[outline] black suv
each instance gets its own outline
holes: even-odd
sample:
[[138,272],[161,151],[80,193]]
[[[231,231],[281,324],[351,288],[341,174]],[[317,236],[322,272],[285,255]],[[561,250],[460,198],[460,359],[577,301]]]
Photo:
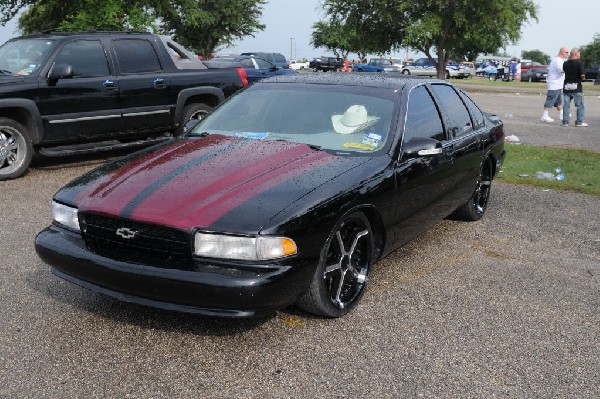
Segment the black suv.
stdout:
[[94,151],[132,143],[140,139],[146,142],[171,132],[179,132],[181,127],[188,119],[200,117],[247,83],[243,69],[230,66],[208,66],[169,38],[141,32],[85,32],[81,33],[49,33],[11,39],[0,47],[0,180],[18,177],[27,170],[34,151],[50,156]]

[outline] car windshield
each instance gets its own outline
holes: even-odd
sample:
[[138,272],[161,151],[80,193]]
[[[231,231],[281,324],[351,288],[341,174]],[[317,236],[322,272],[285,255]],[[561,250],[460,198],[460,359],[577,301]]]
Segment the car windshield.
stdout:
[[29,75],[37,71],[42,65],[44,60],[50,51],[54,47],[55,41],[44,39],[19,39],[21,40],[9,41],[0,47],[0,76],[7,75],[20,75],[24,76]]
[[382,151],[391,140],[391,134],[395,107],[394,100],[397,96],[394,89],[377,89],[369,87],[357,87],[336,85],[263,83],[249,88],[232,98],[199,123],[192,131],[190,135],[211,134],[218,134],[256,140],[280,140],[306,144],[319,149],[350,155],[371,154]]

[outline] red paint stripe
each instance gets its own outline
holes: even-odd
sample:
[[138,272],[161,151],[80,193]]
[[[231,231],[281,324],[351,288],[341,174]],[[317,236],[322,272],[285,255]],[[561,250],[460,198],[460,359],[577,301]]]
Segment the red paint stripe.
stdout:
[[[144,212],[136,213],[136,219],[140,218],[155,222],[185,229],[196,227],[207,227],[232,210],[255,197],[276,186],[308,171],[330,162],[336,158],[325,152],[314,152],[293,159],[284,164],[284,168],[277,168],[256,176],[252,179],[246,180],[215,198],[209,197],[194,206],[195,209],[186,208],[186,212],[178,212],[168,215],[151,215]],[[309,149],[303,145],[302,147]]]
[[77,198],[81,210],[118,215],[125,206],[160,176],[170,173],[189,162],[191,158],[195,158],[214,151],[216,147],[229,140],[222,136],[210,136],[204,139],[183,141],[151,153],[109,173],[98,182],[80,193]]

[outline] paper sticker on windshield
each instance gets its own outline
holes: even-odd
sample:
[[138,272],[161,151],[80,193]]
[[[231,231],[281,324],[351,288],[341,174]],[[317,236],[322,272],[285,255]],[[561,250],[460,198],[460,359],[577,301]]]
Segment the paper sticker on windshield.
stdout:
[[269,133],[246,132],[245,132],[241,132],[237,133],[234,133],[233,136],[236,137],[259,140],[266,139],[264,138],[268,137]]
[[377,147],[368,144],[352,142],[348,142],[343,144],[343,147],[347,148],[351,148],[371,151],[375,149]]
[[383,139],[383,135],[371,132],[367,134],[367,136],[363,139],[362,144],[364,144],[373,147],[377,147]]

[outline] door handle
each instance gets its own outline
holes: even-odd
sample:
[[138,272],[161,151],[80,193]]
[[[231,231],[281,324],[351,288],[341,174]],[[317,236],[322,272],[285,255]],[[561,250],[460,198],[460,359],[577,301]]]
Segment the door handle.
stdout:
[[153,83],[155,88],[160,89],[166,88],[166,85],[163,78],[156,78]]
[[109,92],[118,90],[115,84],[112,80],[105,80],[107,81],[103,82],[104,91],[108,91]]

